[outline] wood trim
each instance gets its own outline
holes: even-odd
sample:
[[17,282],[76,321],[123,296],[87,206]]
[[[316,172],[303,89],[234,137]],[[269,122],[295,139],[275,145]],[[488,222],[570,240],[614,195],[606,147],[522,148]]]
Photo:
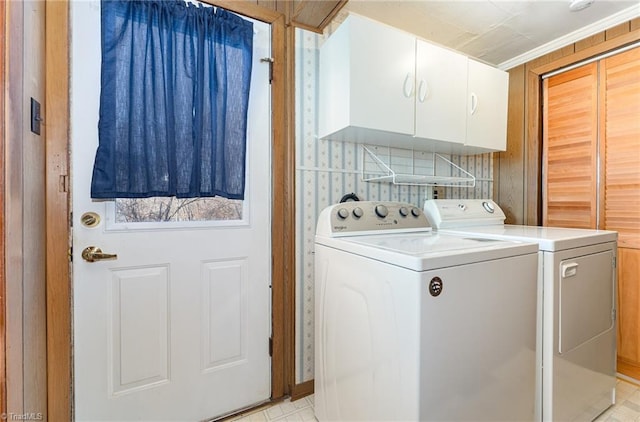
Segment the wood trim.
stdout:
[[626,376],[632,379],[634,383],[640,385],[640,367],[631,363],[629,363],[622,359],[618,358],[617,361],[617,372]]
[[288,81],[285,91],[286,117],[286,147],[284,160],[285,174],[283,201],[285,205],[283,216],[286,229],[284,233],[285,287],[285,301],[288,305],[285,309],[285,330],[284,341],[286,341],[284,354],[285,364],[284,372],[287,383],[287,393],[291,395],[295,380],[295,368],[296,332],[295,328],[296,314],[296,239],[295,224],[296,220],[295,159],[295,28],[290,25],[286,27],[285,38],[285,81]]
[[597,215],[595,229],[605,229],[605,222],[606,214],[605,210],[606,186],[606,114],[606,100],[603,107],[603,99],[607,99],[606,70],[607,60],[601,60],[599,64],[598,75],[597,97],[599,101],[599,109],[597,112],[597,135],[596,158],[601,158],[595,160],[594,167],[596,172],[594,180],[595,180],[597,187],[596,195],[597,199]]
[[318,28],[322,30],[327,26],[328,26],[337,15],[348,2],[348,0],[340,0],[340,1],[331,12],[325,18],[321,23]]
[[291,394],[291,401],[294,401],[310,395],[314,393],[314,380],[310,380],[300,384],[296,384],[293,388]]
[[[324,29],[347,3],[348,0],[343,0],[337,1],[333,7],[323,18],[319,23],[315,25],[307,22],[302,22],[299,20],[299,16],[303,9],[308,8],[314,8],[314,4],[318,4],[316,1],[304,0],[300,0],[294,8],[292,15],[291,24],[296,27],[317,33],[322,34]],[[319,12],[318,8],[314,9]],[[323,6],[322,10],[326,10]],[[315,13],[316,17],[319,13]],[[317,23],[316,19],[313,23]]]
[[272,124],[273,128],[272,151],[272,177],[273,181],[272,222],[272,323],[273,352],[272,357],[272,400],[280,398],[287,394],[289,381],[286,369],[286,361],[288,355],[286,321],[287,309],[293,304],[288,304],[286,298],[286,282],[287,278],[286,269],[288,259],[285,234],[288,229],[286,217],[287,212],[285,203],[282,199],[286,193],[287,176],[286,161],[287,148],[286,141],[286,114],[285,110],[286,98],[285,58],[285,16],[281,16],[272,24],[273,66],[272,102]]
[[246,0],[200,0],[206,3],[220,7],[233,12],[261,21],[272,24],[280,19],[283,14],[277,11],[258,5],[256,1]]
[[5,262],[5,248],[6,224],[4,211],[5,207],[5,138],[5,88],[6,84],[5,79],[5,64],[7,17],[5,13],[5,3],[3,0],[0,4],[0,118],[0,211],[0,252],[0,414],[6,414],[7,410],[6,355],[6,285]]
[[46,1],[45,23],[46,31],[45,107],[47,123],[46,128],[46,220],[47,238],[46,245],[47,343],[47,362],[48,418],[52,421],[72,421],[72,314],[71,285],[69,261],[70,232],[69,227],[70,218],[68,185],[69,175],[69,31],[69,0]]
[[526,124],[526,152],[525,161],[526,177],[524,189],[526,202],[525,203],[524,224],[538,226],[541,222],[541,202],[540,197],[542,178],[542,166],[541,118],[541,87],[539,75],[529,70],[527,71],[526,92],[525,100],[526,102],[525,126]]

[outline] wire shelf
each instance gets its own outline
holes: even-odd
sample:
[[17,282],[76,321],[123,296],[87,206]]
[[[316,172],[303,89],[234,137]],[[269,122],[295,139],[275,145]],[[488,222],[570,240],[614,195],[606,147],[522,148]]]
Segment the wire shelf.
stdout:
[[369,182],[387,182],[399,185],[441,186],[474,187],[476,178],[471,174],[440,154],[408,149],[379,146],[362,145],[363,152],[362,157],[362,180]]

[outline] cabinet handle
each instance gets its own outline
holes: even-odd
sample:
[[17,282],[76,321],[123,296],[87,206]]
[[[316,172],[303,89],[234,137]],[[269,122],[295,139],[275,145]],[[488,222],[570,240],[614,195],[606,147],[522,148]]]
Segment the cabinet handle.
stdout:
[[430,93],[429,87],[427,82],[425,80],[421,80],[418,87],[418,100],[422,103],[424,102],[427,97]]
[[404,93],[405,97],[409,98],[413,95],[414,85],[414,78],[412,74],[411,73],[407,73],[407,75],[404,81],[403,88]]
[[476,112],[478,104],[478,98],[476,94],[475,93],[471,93],[470,98],[470,108],[469,110],[471,115],[472,115]]

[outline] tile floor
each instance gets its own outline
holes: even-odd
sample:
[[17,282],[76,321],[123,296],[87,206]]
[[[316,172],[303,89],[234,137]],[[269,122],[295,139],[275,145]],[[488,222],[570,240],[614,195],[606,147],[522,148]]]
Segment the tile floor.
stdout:
[[[314,400],[313,395],[292,402],[288,400],[259,410],[238,415],[234,418],[230,418],[229,421],[240,422],[259,422],[284,421],[288,422],[299,421],[315,421],[313,410]],[[601,422],[640,422],[640,386],[622,380],[618,380],[616,388],[616,404],[601,415],[596,421]]]
[[291,402],[289,399],[284,401],[262,409],[252,412],[241,414],[229,420],[235,422],[245,422],[280,421],[284,422],[301,421],[315,421],[313,406],[313,395]]
[[616,387],[616,404],[603,413],[600,417],[595,420],[598,422],[640,422],[640,386],[618,379]]

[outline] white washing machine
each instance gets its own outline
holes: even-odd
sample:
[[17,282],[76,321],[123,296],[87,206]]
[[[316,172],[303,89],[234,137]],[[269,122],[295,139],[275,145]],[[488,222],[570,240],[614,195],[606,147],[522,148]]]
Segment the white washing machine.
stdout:
[[422,211],[408,204],[383,202],[347,202],[325,208],[319,216],[315,247],[315,414],[318,421],[416,421],[435,420],[480,421],[533,420],[535,408],[535,377],[537,244],[487,239],[477,236],[446,235],[432,232]]
[[505,215],[498,205],[490,200],[457,200],[426,200],[424,210],[432,226],[441,233],[452,233],[489,238],[535,242],[539,245],[539,288],[538,365],[540,372],[537,390],[537,418],[546,421],[591,421],[615,402],[616,364],[616,269],[617,233],[612,231],[573,229],[513,225],[504,225]]

